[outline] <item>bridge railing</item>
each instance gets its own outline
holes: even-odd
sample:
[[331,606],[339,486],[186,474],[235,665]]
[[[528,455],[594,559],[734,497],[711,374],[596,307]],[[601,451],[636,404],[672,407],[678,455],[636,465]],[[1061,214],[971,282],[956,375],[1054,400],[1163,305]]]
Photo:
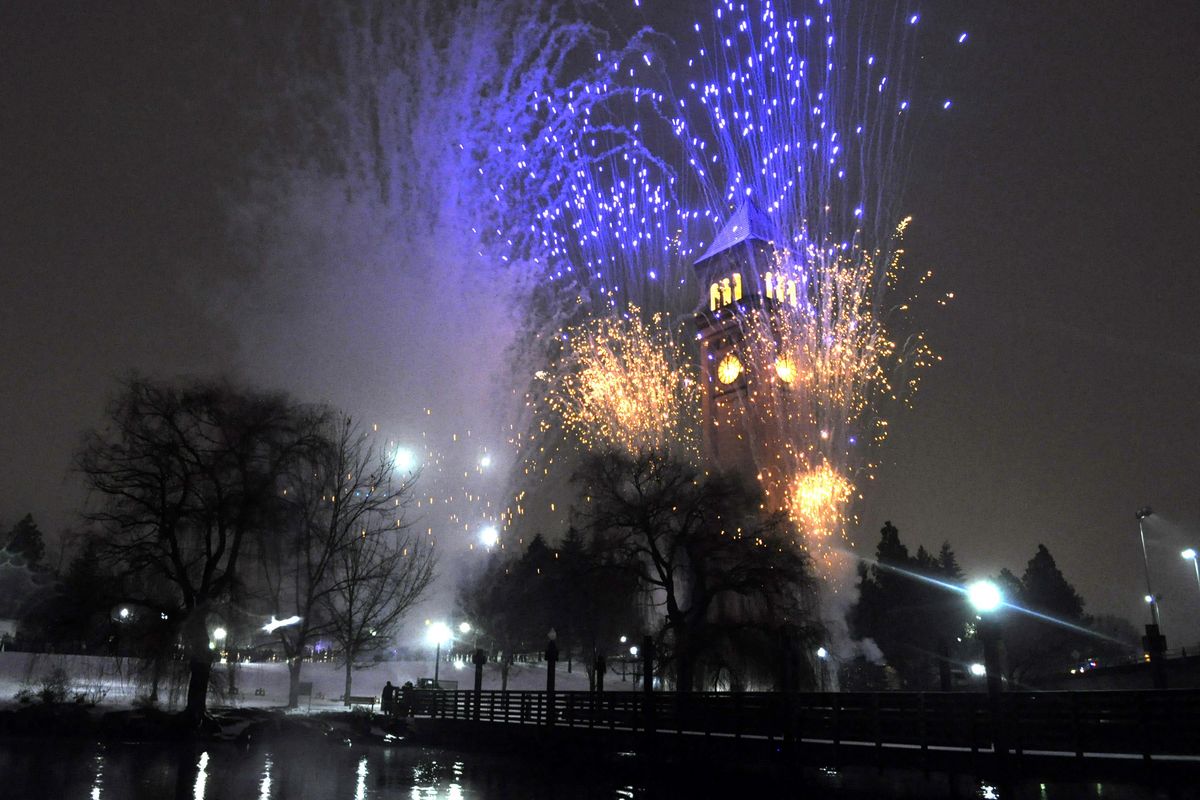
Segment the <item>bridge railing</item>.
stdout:
[[420,716],[501,724],[548,725],[577,728],[684,733],[712,736],[810,740],[840,743],[989,749],[997,724],[1003,727],[1009,747],[1015,751],[1180,755],[1200,755],[1200,690],[1010,692],[1001,696],[1000,720],[991,720],[987,695],[980,693],[724,693],[556,692],[552,700],[545,691],[418,691],[414,711]]

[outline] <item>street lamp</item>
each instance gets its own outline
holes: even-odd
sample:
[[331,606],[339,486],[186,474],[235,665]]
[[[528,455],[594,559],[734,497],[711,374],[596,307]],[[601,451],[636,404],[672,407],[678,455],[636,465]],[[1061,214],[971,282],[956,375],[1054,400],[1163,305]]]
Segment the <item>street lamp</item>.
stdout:
[[967,588],[968,600],[975,611],[981,614],[990,614],[1003,604],[1003,597],[998,586],[994,582],[987,580],[981,580],[970,584]]
[[435,663],[434,688],[440,688],[438,681],[439,677],[440,659],[440,652],[442,644],[448,644],[452,641],[453,635],[451,630],[447,624],[439,621],[431,624],[427,633],[427,641],[435,645]]
[[1153,511],[1150,506],[1144,506],[1136,512],[1143,555],[1147,591],[1148,601],[1150,607],[1152,622],[1157,628],[1160,624],[1158,605],[1151,587],[1150,574],[1144,529],[1144,519],[1152,515]]
[[[1001,716],[1002,666],[1001,662],[999,621],[996,613],[1004,604],[1003,594],[997,585],[988,579],[974,582],[966,587],[967,599],[979,618],[978,632],[984,647],[984,668],[993,732],[993,749],[1002,759],[1007,754],[1006,739]],[[972,666],[972,674],[977,674]]]
[[1197,581],[1198,589],[1200,589],[1200,561],[1197,552],[1194,548],[1188,548],[1181,552],[1181,556],[1185,559],[1190,560],[1193,564]]
[[394,465],[397,470],[401,472],[410,473],[414,471],[417,464],[417,460],[415,454],[407,448],[401,447],[395,451],[394,458]]
[[482,544],[488,548],[494,547],[499,542],[499,534],[498,529],[494,526],[487,526],[481,530],[479,537]]
[[823,646],[819,646],[815,653],[820,662],[820,690],[823,692],[827,691],[828,676],[828,665],[829,651]]

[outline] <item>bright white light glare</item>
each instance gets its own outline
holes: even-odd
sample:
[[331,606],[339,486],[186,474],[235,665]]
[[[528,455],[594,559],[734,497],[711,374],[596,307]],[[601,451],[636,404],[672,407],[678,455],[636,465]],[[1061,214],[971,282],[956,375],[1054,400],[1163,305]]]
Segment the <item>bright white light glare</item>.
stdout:
[[817,649],[816,654],[818,658],[822,659],[826,659],[828,655],[828,651],[822,646]]
[[974,609],[979,612],[986,613],[996,610],[1003,602],[1003,597],[997,585],[991,581],[984,580],[974,582],[967,587],[967,593],[968,599]]
[[1182,551],[1181,555],[1184,559],[1193,560],[1197,559],[1197,552],[1194,548],[1189,548]]
[[631,646],[629,649],[631,655],[633,656],[637,656],[640,649],[636,646]]
[[227,635],[227,631],[222,627],[217,627],[213,632],[213,636],[215,640],[220,641],[225,639]]
[[619,641],[623,644],[627,642],[627,637],[623,635],[619,637]]
[[492,459],[490,455],[485,455],[481,457],[479,464],[481,468],[486,468],[490,467],[492,463]]
[[1153,602],[1153,598],[1151,595],[1147,594],[1148,595],[1144,595],[1144,601],[1148,604]]
[[302,618],[300,616],[294,615],[282,620],[278,620],[273,614],[269,623],[262,626],[262,630],[268,633],[272,633],[279,628],[292,625],[300,622]]
[[409,472],[413,471],[416,465],[416,458],[414,453],[410,450],[406,448],[397,448],[394,459],[395,468],[402,472]]
[[483,545],[487,547],[493,547],[498,543],[499,537],[499,532],[495,526],[486,526],[480,533],[480,540]]
[[433,645],[444,645],[448,644],[452,641],[453,635],[451,630],[447,624],[443,622],[434,622],[429,626],[426,636],[428,644]]
[[130,615],[130,609],[126,607],[122,607],[119,612],[120,619],[127,619]]
[[458,626],[461,633],[465,634],[470,632],[471,628],[470,623],[464,621]]
[[986,675],[986,667],[980,663],[972,663],[969,667],[970,675],[977,677],[982,677]]

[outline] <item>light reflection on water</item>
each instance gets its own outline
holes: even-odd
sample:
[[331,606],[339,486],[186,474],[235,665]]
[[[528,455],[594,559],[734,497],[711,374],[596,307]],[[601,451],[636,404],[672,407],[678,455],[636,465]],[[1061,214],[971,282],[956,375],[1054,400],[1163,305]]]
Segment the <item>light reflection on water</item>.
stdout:
[[[886,778],[874,770],[812,770],[773,786],[768,771],[716,776],[693,769],[632,771],[598,755],[565,765],[539,752],[520,758],[415,746],[348,746],[321,741],[272,741],[245,752],[227,744],[190,745],[42,740],[0,740],[0,796],[7,800],[42,798],[144,800],[298,800],[352,797],[356,800],[492,800],[496,798],[577,798],[581,800],[656,800],[679,797],[804,797],[813,800],[843,800],[897,796],[948,796],[947,785],[916,774]],[[1134,787],[1092,784],[1086,789],[1087,797],[1141,798],[1155,796]],[[1065,787],[1033,783],[1021,797],[1070,798],[1082,796],[1083,786]],[[965,779],[977,798],[1004,796],[990,783]]]
[[265,756],[265,762],[261,780],[259,786],[259,800],[270,800],[272,783],[271,778],[271,772],[273,764],[271,755],[268,751]]
[[207,781],[207,768],[210,754],[206,751],[201,753],[197,765],[197,773],[194,786],[193,796],[194,800],[205,800]]

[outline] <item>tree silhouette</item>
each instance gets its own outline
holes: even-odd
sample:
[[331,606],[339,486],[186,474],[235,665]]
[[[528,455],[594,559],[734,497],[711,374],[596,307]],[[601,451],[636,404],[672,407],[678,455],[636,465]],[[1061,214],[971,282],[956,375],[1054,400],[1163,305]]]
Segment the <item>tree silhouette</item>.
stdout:
[[40,567],[45,549],[43,536],[31,514],[27,514],[17,522],[9,532],[6,538],[5,548],[9,553],[22,557],[30,567]]
[[848,618],[851,633],[856,639],[872,639],[905,686],[916,689],[930,688],[936,672],[942,690],[949,689],[951,660],[957,641],[965,631],[967,619],[966,605],[961,594],[953,588],[961,585],[963,575],[949,543],[944,543],[935,558],[921,546],[913,557],[900,539],[898,529],[888,520],[882,528],[874,565],[861,564],[859,568],[859,598],[849,611]]
[[1069,669],[1078,654],[1089,650],[1093,641],[1083,629],[1087,621],[1083,613],[1084,601],[1059,570],[1049,550],[1040,543],[1019,581],[1009,570],[1003,570],[998,580],[1010,606],[1003,615],[1002,627],[1006,658],[1006,671],[1011,682],[1018,683],[1035,682],[1040,677]]
[[589,456],[576,476],[583,500],[575,512],[586,530],[630,572],[662,621],[657,637],[664,662],[673,662],[676,689],[690,692],[698,683],[697,668],[705,661],[723,661],[716,653],[723,626],[774,632],[789,630],[794,634],[777,640],[799,643],[812,638],[813,631],[806,602],[811,595],[811,577],[806,556],[793,544],[794,534],[781,516],[763,516],[761,498],[733,476],[702,474],[695,468],[664,454],[607,452]]
[[262,393],[224,381],[203,381],[174,385],[132,377],[108,407],[106,427],[88,433],[76,459],[95,503],[86,516],[104,531],[104,554],[131,576],[159,577],[173,587],[190,670],[186,713],[196,722],[203,716],[211,671],[210,618],[244,593],[241,560],[249,542],[269,534],[278,506],[276,479],[297,451],[309,446],[304,410],[283,395]]

